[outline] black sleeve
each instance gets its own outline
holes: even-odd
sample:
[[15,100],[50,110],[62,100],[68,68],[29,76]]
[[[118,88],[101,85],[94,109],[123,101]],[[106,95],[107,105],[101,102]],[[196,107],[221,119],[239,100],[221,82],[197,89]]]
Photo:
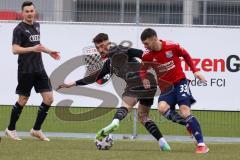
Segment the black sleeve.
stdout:
[[13,32],[12,46],[14,44],[21,45],[22,41],[21,31],[20,28],[15,28]]
[[143,51],[138,49],[133,48],[129,48],[127,53],[128,55],[128,57],[133,58],[133,57],[137,57],[141,59],[142,59]]
[[88,76],[83,78],[84,79],[77,80],[76,83],[77,87],[79,85],[87,85],[95,82],[100,79],[101,79],[106,75],[110,73],[110,59],[108,59],[104,64],[101,70],[99,70]]
[[[37,27],[39,28],[37,29],[38,34],[40,35],[40,24],[39,23],[37,23]],[[41,43],[41,38],[40,38],[40,40],[39,40],[39,45]],[[40,37],[42,37],[40,36]]]

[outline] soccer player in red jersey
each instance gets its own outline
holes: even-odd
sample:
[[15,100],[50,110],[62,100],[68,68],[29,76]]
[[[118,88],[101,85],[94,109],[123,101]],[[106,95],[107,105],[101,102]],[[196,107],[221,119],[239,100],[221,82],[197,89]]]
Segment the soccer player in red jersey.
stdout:
[[110,45],[112,44],[109,40],[108,35],[104,33],[100,33],[93,38],[93,42],[97,50],[102,58],[107,58],[103,66],[91,74],[79,80],[68,83],[59,85],[58,89],[64,88],[68,88],[76,86],[83,86],[88,85],[93,83],[97,80],[101,79],[108,74],[114,74],[126,82],[126,86],[122,95],[122,103],[120,108],[118,108],[115,114],[111,123],[105,127],[100,130],[96,135],[96,140],[101,141],[107,136],[111,133],[119,128],[121,121],[125,118],[135,105],[139,102],[138,107],[138,116],[139,120],[153,137],[159,142],[160,148],[163,151],[170,151],[171,149],[157,126],[154,121],[151,120],[149,116],[149,112],[152,105],[157,88],[156,86],[156,82],[153,75],[149,73],[147,76],[153,85],[151,89],[146,89],[142,87],[141,77],[139,76],[139,72],[141,68],[141,63],[136,60],[141,59],[144,51],[133,48],[125,47],[121,45]]
[[[170,41],[159,40],[154,29],[148,28],[142,32],[141,37],[142,42],[144,46],[148,51],[147,53],[143,55],[142,62],[143,60],[143,66],[141,72],[141,76],[143,84],[146,89],[151,86],[150,82],[145,77],[148,69],[152,68],[155,72],[157,76],[158,85],[161,91],[158,101],[158,109],[161,114],[168,119],[178,123],[184,125],[191,131],[197,142],[196,153],[207,153],[210,149],[204,144],[203,137],[200,125],[198,121],[191,113],[191,105],[196,102],[191,93],[189,86],[189,80],[187,80],[184,72],[181,66],[181,61],[180,57],[182,57],[189,66],[193,72],[194,76],[202,81],[206,81],[204,77],[196,69],[194,65],[191,57],[187,51],[178,44]],[[175,106],[177,104],[179,105],[180,115],[175,111]]]

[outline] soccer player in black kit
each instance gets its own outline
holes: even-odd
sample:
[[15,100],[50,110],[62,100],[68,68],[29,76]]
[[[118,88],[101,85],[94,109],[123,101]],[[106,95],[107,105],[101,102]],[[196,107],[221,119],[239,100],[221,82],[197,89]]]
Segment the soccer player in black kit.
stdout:
[[46,118],[48,111],[53,101],[53,96],[51,84],[47,74],[46,73],[42,60],[42,56],[41,52],[47,53],[56,60],[60,59],[59,53],[51,50],[47,48],[40,43],[40,24],[34,21],[36,12],[35,7],[33,3],[29,1],[22,2],[22,11],[23,21],[18,24],[13,31],[12,50],[15,55],[18,55],[18,84],[16,90],[16,92],[19,96],[18,100],[12,109],[11,113],[10,122],[8,126],[5,131],[5,134],[14,140],[21,140],[18,136],[16,132],[16,123],[19,118],[23,108],[27,102],[30,96],[31,90],[34,86],[36,92],[41,94],[43,101],[39,107],[37,117],[34,126],[30,131],[31,135],[43,141],[49,141],[49,139],[43,134],[41,130],[41,126]]
[[[111,46],[111,43],[109,42],[108,35],[104,33],[98,33],[93,40],[96,48],[102,58],[107,58],[102,68],[94,73],[84,78],[77,81],[71,82],[67,84],[63,84],[59,85],[58,89],[63,88],[69,88],[74,86],[83,85],[87,85],[93,83],[102,78],[106,75],[110,73],[115,75],[121,78],[126,81],[126,86],[123,94],[122,95],[122,104],[120,108],[118,108],[113,118],[113,121],[107,126],[99,131],[96,136],[96,139],[100,141],[110,133],[114,131],[119,128],[119,124],[122,119],[124,119],[134,106],[139,102],[138,109],[139,120],[158,142],[162,151],[167,151],[171,150],[170,146],[169,146],[156,124],[150,119],[149,115],[149,111],[153,103],[154,97],[156,90],[156,86],[148,90],[144,89],[142,82],[140,78],[139,73],[141,65],[137,60],[137,58],[141,59],[144,51],[136,49],[125,47],[120,45],[116,46]],[[149,73],[149,78],[151,82],[156,83],[153,75]]]

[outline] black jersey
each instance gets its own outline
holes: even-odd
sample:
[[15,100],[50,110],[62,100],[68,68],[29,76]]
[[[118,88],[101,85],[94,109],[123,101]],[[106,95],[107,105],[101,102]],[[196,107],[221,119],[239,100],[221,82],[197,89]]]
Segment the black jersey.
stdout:
[[115,46],[110,48],[109,52],[109,56],[102,68],[99,72],[93,75],[89,76],[77,81],[76,82],[77,85],[85,85],[91,83],[93,83],[98,80],[102,78],[109,73],[114,74],[119,77],[125,80],[127,83],[135,79],[140,79],[139,73],[141,65],[141,64],[137,59],[137,58],[141,59],[143,54],[143,51],[138,49],[130,48],[122,46],[118,45],[120,46]]
[[143,51],[137,49],[124,47],[122,46],[115,46],[110,48],[109,53],[110,68],[111,74],[114,74],[119,77],[123,79],[127,82],[128,80],[133,78],[139,75],[139,73],[141,65],[137,58],[141,59],[143,54]]
[[[15,28],[13,32],[13,37],[12,44],[16,44],[22,47],[31,47],[40,44],[40,27],[39,23],[35,22],[31,25],[28,24],[23,22],[20,22]],[[42,61],[42,57],[41,53],[38,53],[33,52],[25,54],[20,54],[18,57],[18,72],[25,73],[27,73],[40,72],[44,70],[44,66]]]

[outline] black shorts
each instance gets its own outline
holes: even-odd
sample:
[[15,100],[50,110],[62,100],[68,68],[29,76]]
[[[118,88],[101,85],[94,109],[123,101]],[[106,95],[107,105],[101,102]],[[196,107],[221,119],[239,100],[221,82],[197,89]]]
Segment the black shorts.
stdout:
[[150,81],[151,85],[151,88],[149,89],[145,89],[143,86],[142,82],[140,78],[137,78],[132,81],[127,81],[127,85],[125,89],[124,90],[124,94],[123,92],[122,97],[127,96],[137,98],[140,104],[150,107],[152,106],[154,99],[155,94],[157,90],[157,87],[155,79],[153,75],[149,73],[148,72],[147,77]]
[[[154,99],[154,96],[156,92],[157,88],[152,88],[148,90],[144,89],[138,90],[140,91],[136,90],[134,91],[128,90],[127,87],[122,95],[122,97],[126,96],[131,97],[138,98],[136,99],[140,102],[139,103],[148,107],[151,107],[153,103]],[[139,91],[138,92],[138,93],[135,92]],[[148,94],[148,95],[145,94],[149,93]]]
[[24,73],[18,72],[18,84],[16,90],[16,94],[17,94],[29,97],[31,93],[31,90],[34,86],[35,91],[38,93],[46,92],[51,91],[52,91],[52,88],[50,80],[45,70],[44,70],[40,72],[28,73]]

